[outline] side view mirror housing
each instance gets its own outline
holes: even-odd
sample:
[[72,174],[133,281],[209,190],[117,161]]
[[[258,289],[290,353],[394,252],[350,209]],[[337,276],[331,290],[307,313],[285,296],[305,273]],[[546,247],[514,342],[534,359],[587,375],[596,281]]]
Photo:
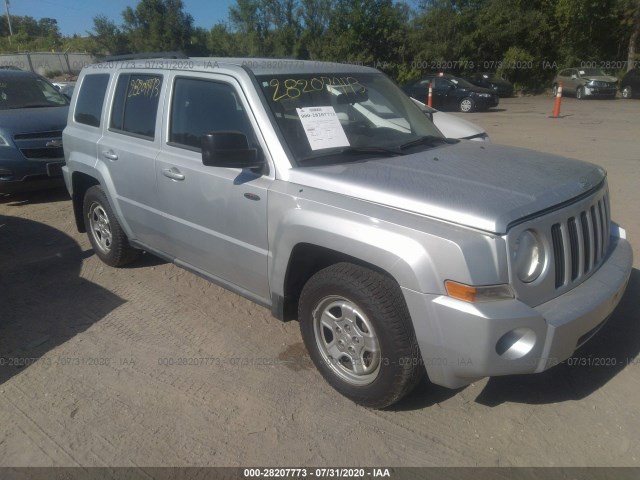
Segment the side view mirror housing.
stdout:
[[233,168],[259,168],[264,166],[264,160],[259,156],[257,148],[249,148],[247,137],[242,133],[233,131],[210,132],[201,137],[202,161],[205,166]]

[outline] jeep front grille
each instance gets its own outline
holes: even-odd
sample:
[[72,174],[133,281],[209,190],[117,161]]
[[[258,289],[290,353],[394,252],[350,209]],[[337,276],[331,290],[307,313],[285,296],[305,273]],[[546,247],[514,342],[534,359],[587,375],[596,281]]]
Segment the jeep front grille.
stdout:
[[606,194],[578,214],[568,218],[564,221],[553,224],[551,228],[551,235],[553,250],[555,270],[555,285],[556,289],[569,284],[580,281],[582,277],[598,266],[605,256],[609,242],[610,220],[608,194]]

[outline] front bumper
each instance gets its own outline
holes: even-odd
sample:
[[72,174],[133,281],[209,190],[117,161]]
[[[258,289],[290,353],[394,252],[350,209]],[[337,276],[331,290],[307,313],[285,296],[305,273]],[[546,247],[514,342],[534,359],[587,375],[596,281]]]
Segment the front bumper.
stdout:
[[608,97],[615,96],[617,92],[617,87],[593,87],[585,86],[585,95],[589,96],[598,97]]
[[475,96],[474,99],[477,109],[481,110],[485,110],[489,108],[496,107],[499,105],[499,97],[497,93],[489,97],[485,97]]
[[403,292],[413,319],[414,328],[428,375],[433,383],[451,388],[458,388],[484,377],[492,376],[541,372],[565,360],[600,328],[618,304],[625,290],[632,268],[632,252],[630,244],[624,238],[614,238],[607,258],[597,272],[571,291],[533,308],[516,299],[504,301],[470,304],[447,296],[423,294],[403,288]]

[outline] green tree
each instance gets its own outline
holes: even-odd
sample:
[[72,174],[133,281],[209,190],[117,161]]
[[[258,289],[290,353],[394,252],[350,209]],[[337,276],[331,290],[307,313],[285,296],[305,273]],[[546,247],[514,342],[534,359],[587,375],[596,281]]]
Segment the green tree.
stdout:
[[401,5],[395,3],[391,0],[336,0],[325,37],[325,41],[322,51],[323,59],[349,63],[358,63],[376,66],[396,76],[400,67],[406,60],[408,11]]
[[636,51],[640,34],[640,1],[636,0],[620,0],[618,6],[620,14],[622,31],[622,36],[628,36],[626,51],[627,51],[626,60],[626,72],[634,68],[636,56]]
[[127,37],[120,27],[103,15],[99,15],[93,18],[94,26],[91,36],[94,42],[95,49],[92,53],[99,53],[113,55],[123,54],[129,52],[129,46]]
[[140,0],[135,9],[128,7],[123,11],[124,24],[123,29],[127,37],[131,50],[137,52],[166,51],[188,51],[190,46],[193,32],[193,17],[184,11],[184,6],[182,0]]

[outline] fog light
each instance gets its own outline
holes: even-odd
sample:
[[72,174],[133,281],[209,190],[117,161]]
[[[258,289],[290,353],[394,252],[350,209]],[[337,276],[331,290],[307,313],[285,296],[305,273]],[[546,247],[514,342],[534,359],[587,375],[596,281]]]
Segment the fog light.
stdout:
[[511,360],[518,359],[524,356],[532,350],[535,344],[536,339],[536,335],[534,331],[528,328],[521,327],[510,331],[503,335],[498,341],[495,348],[497,354],[504,358]]

